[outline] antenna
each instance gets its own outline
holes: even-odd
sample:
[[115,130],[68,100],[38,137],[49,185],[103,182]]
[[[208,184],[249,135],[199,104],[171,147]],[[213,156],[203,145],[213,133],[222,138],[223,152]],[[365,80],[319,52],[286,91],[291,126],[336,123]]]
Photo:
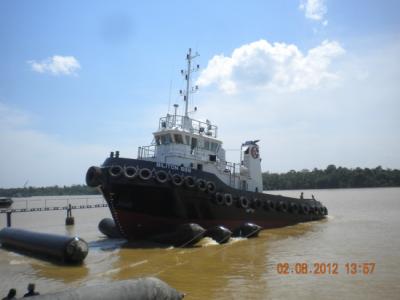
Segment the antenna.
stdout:
[[172,82],[172,78],[170,81],[169,90],[169,94],[168,109],[168,115],[170,110],[171,96]]
[[174,106],[174,111],[175,109],[174,114],[174,118],[173,121],[175,127],[176,125],[177,110],[179,105],[177,104],[172,105]]
[[189,117],[188,116],[188,111],[189,97],[190,93],[194,93],[198,90],[198,86],[192,87],[190,85],[191,78],[191,74],[199,70],[200,66],[197,64],[195,68],[192,68],[192,60],[200,55],[196,52],[193,56],[192,51],[190,47],[187,56],[186,54],[187,64],[187,70],[181,70],[181,73],[184,77],[186,81],[186,90],[182,91],[181,89],[180,91],[180,95],[184,96],[185,106],[185,118]]

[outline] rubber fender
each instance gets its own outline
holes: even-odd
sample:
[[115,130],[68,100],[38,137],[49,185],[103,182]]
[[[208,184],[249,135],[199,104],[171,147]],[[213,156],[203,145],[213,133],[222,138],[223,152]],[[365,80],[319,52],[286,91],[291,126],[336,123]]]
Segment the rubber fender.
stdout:
[[136,167],[132,166],[126,166],[124,169],[124,175],[126,178],[131,180],[137,177],[138,173],[138,169]]
[[233,230],[232,235],[234,237],[239,237],[250,238],[258,236],[258,235],[262,228],[258,225],[251,223],[245,223]]
[[103,176],[101,168],[94,166],[93,166],[89,168],[86,174],[86,184],[90,187],[95,187],[100,186],[103,182]]
[[156,172],[155,176],[156,180],[160,183],[164,183],[168,181],[169,177],[168,178],[168,173],[162,170],[160,170]]
[[99,222],[98,227],[99,231],[105,235],[110,238],[123,238],[122,234],[119,232],[118,228],[115,223],[113,219],[109,218],[104,218]]
[[123,168],[121,166],[117,165],[114,165],[109,168],[109,172],[110,176],[115,177],[120,177],[123,172]]
[[66,263],[81,263],[87,255],[89,249],[87,243],[82,239],[78,237],[72,237],[45,233],[41,233],[15,228],[3,228],[0,232],[0,241],[3,247],[10,248],[28,253],[39,255],[42,257],[48,257],[60,260]]
[[183,182],[183,178],[182,176],[178,174],[174,174],[173,176],[172,174],[172,181],[173,185],[177,186],[181,186],[182,185],[184,181]]
[[42,300],[110,300],[155,300],[159,299],[168,300],[179,300],[184,298],[184,294],[178,291],[159,279],[154,277],[145,277],[147,278],[142,278],[118,281],[111,282],[101,285],[86,286],[86,285],[61,292],[47,294],[36,296],[33,299]]
[[211,238],[220,244],[222,244],[228,242],[232,234],[232,233],[230,230],[223,226],[213,226],[215,227],[208,228],[205,234],[206,237],[210,237]]
[[151,179],[153,175],[151,170],[147,168],[143,168],[139,170],[139,175],[140,179],[145,180],[145,181]]

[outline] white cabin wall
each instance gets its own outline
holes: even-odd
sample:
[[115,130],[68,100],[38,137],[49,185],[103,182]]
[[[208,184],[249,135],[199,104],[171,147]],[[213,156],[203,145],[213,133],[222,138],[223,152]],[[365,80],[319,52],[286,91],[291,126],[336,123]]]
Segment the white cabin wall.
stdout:
[[[262,178],[261,163],[261,159],[259,156],[258,145],[250,145],[248,149],[247,153],[244,153],[243,160],[243,165],[246,169],[247,185],[247,190],[252,191],[256,191],[261,192],[263,191]],[[254,146],[256,150],[253,150],[253,153],[257,153],[252,155],[252,149]]]

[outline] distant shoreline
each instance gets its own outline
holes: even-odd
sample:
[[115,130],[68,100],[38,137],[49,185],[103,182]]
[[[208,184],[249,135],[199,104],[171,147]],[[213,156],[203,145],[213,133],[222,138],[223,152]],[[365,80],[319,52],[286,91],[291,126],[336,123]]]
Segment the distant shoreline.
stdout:
[[[367,168],[361,169],[362,168],[349,169],[342,167],[337,167],[334,165],[329,165],[325,170],[313,169],[312,171],[306,170],[296,171],[292,170],[285,173],[274,173],[266,172],[262,174],[264,191],[291,190],[335,189],[352,188],[368,188],[391,187],[400,187],[400,170],[396,169],[384,169],[379,166],[372,169]],[[94,195],[100,195],[99,189],[89,187],[85,185],[73,185],[71,186],[28,187],[22,188],[0,188],[0,197],[20,197],[43,196],[53,196]]]

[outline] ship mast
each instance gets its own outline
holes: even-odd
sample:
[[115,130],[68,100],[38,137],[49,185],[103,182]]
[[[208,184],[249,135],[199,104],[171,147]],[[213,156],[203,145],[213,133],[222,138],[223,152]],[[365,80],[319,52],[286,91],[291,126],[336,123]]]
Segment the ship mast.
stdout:
[[184,97],[185,107],[185,119],[189,118],[188,117],[188,113],[189,97],[190,93],[192,93],[198,90],[198,86],[192,87],[190,86],[191,74],[196,71],[199,70],[199,64],[198,66],[197,64],[195,68],[192,68],[192,60],[200,55],[196,52],[193,56],[192,51],[190,47],[187,56],[186,54],[187,64],[187,69],[186,71],[182,69],[181,73],[184,77],[186,81],[186,90],[182,91],[183,90],[180,90],[180,94]]

